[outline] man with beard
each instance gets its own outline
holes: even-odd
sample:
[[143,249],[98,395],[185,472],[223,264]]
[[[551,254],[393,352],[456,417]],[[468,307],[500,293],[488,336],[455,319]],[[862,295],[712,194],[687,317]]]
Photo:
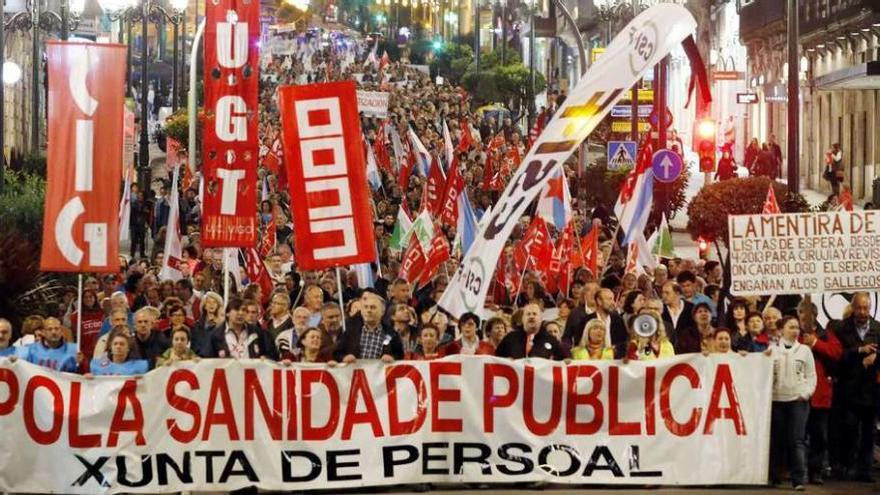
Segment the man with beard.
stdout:
[[495,352],[495,356],[516,359],[535,357],[557,360],[563,360],[565,356],[562,346],[558,340],[547,332],[541,321],[541,307],[536,303],[530,303],[523,307],[522,320],[522,326],[510,332],[503,338]]

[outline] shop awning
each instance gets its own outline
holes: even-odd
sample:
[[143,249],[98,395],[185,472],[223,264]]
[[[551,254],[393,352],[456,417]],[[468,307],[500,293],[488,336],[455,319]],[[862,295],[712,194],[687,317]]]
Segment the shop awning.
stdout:
[[834,71],[816,78],[816,88],[819,90],[851,90],[880,89],[880,61],[870,61],[870,62],[858,64],[850,67]]

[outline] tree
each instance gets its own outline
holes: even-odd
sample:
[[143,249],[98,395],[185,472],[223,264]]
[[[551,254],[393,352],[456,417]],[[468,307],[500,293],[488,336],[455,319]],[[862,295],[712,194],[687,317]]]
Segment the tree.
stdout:
[[714,183],[703,188],[691,201],[687,211],[689,216],[687,229],[694,241],[701,238],[710,242],[720,242],[727,246],[728,242],[728,215],[757,214],[762,212],[769,186],[772,182],[774,190],[780,209],[783,213],[804,212],[811,210],[809,204],[801,194],[790,194],[784,185],[764,177],[751,177],[743,179],[737,178]]
[[441,76],[448,80],[451,84],[458,85],[461,81],[462,77],[473,60],[473,52],[470,46],[456,43],[445,43],[435,52],[435,56],[431,62],[430,67],[432,74]]
[[42,239],[43,211],[45,192],[45,179],[34,173],[10,171],[6,177],[4,193],[0,197],[0,295],[0,314],[12,321],[14,328],[18,326],[23,317],[29,314],[42,313],[54,302],[59,300],[66,279],[56,274],[41,272],[39,268]]

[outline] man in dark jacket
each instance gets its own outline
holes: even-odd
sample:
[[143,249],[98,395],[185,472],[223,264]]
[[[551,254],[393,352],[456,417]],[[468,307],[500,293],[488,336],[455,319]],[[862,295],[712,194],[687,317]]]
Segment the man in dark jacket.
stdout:
[[269,333],[256,325],[248,325],[245,320],[246,316],[245,305],[242,299],[238,297],[231,297],[226,307],[226,321],[214,330],[212,336],[210,357],[245,359],[254,359],[264,357],[275,360],[279,359],[274,341]]
[[877,375],[880,370],[880,362],[877,358],[878,348],[880,344],[880,324],[871,318],[871,305],[868,293],[860,291],[854,295],[851,304],[852,316],[842,321],[837,334],[843,349],[843,354],[837,368],[838,381],[833,394],[834,401],[842,401],[841,407],[844,414],[843,428],[840,449],[843,466],[857,481],[872,482],[873,446],[877,397]]
[[532,357],[556,360],[562,360],[566,357],[562,346],[556,338],[549,334],[541,323],[541,307],[535,303],[530,303],[523,307],[522,322],[522,328],[515,329],[506,335],[499,344],[495,356],[516,359]]
[[150,370],[155,367],[157,359],[164,351],[170,347],[170,340],[164,335],[155,331],[155,325],[159,312],[156,308],[150,307],[143,307],[134,313],[135,333],[134,344],[134,348],[140,358],[148,361]]
[[663,286],[661,290],[661,298],[664,304],[662,316],[667,335],[671,343],[678,349],[677,343],[678,335],[685,334],[690,334],[695,326],[693,318],[693,312],[694,308],[693,304],[683,299],[683,291],[677,283],[672,281],[667,281]]
[[346,321],[346,329],[337,342],[333,355],[335,360],[344,363],[350,363],[360,359],[380,359],[385,363],[403,359],[404,355],[403,345],[399,335],[390,328],[382,325],[382,318],[385,311],[385,301],[374,289],[365,289],[361,299],[361,308],[360,315]]
[[575,314],[574,310],[566,323],[566,329],[562,337],[563,342],[573,347],[579,346],[581,341],[586,323],[593,319],[598,319],[606,323],[606,345],[615,347],[615,357],[623,357],[628,339],[627,325],[623,318],[616,309],[613,291],[604,287],[595,293],[595,311],[579,321],[571,322],[571,316]]

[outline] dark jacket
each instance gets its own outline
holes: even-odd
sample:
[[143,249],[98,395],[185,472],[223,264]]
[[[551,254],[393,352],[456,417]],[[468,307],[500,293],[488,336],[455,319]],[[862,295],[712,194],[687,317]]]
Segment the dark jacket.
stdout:
[[685,300],[682,300],[683,308],[681,313],[678,319],[677,324],[673,325],[672,321],[672,317],[666,304],[664,306],[662,316],[663,321],[666,331],[667,337],[676,349],[676,353],[678,353],[677,338],[679,334],[691,333],[689,329],[695,328],[696,325],[693,319],[693,304]]
[[157,359],[164,351],[170,347],[170,340],[164,335],[153,330],[146,341],[142,341],[136,334],[134,338],[135,349],[140,359],[148,360],[150,370],[155,367]]
[[[250,358],[255,358],[264,357],[278,361],[278,353],[274,342],[270,334],[257,326],[245,323],[245,332],[248,334],[247,343],[248,354]],[[226,334],[227,324],[226,322],[215,328],[211,336],[211,342],[210,357],[217,357],[226,358],[230,357],[230,352],[226,340]]]
[[876,397],[877,391],[876,380],[877,374],[880,369],[880,359],[877,359],[872,367],[866,369],[862,362],[868,354],[860,354],[858,348],[868,344],[876,344],[880,347],[880,324],[873,319],[869,320],[869,329],[864,339],[859,337],[853,317],[842,321],[836,333],[843,349],[842,357],[838,364],[837,369],[838,382],[834,394],[850,404],[873,407],[876,405]]
[[562,346],[558,340],[543,329],[539,330],[534,336],[531,350],[527,357],[526,352],[527,333],[522,329],[517,329],[505,335],[495,352],[495,356],[517,359],[528,357],[542,358],[556,360],[561,360],[565,359],[565,355]]
[[[359,316],[346,320],[346,331],[341,335],[337,341],[333,354],[335,361],[341,361],[348,354],[354,355],[356,358],[361,359],[361,355],[360,340],[364,325],[363,319]],[[388,327],[380,323],[380,331],[387,336],[388,343],[383,346],[383,354],[391,355],[396,360],[402,360],[404,357],[404,351],[402,342],[398,334]]]
[[[596,313],[591,313],[587,314],[584,308],[580,307],[573,310],[566,321],[566,325],[563,334],[562,341],[571,347],[575,347],[580,343],[586,323],[591,320],[596,318]],[[610,331],[612,344],[616,349],[620,346],[624,346],[629,339],[626,323],[620,314],[615,311],[610,314],[611,322]]]

